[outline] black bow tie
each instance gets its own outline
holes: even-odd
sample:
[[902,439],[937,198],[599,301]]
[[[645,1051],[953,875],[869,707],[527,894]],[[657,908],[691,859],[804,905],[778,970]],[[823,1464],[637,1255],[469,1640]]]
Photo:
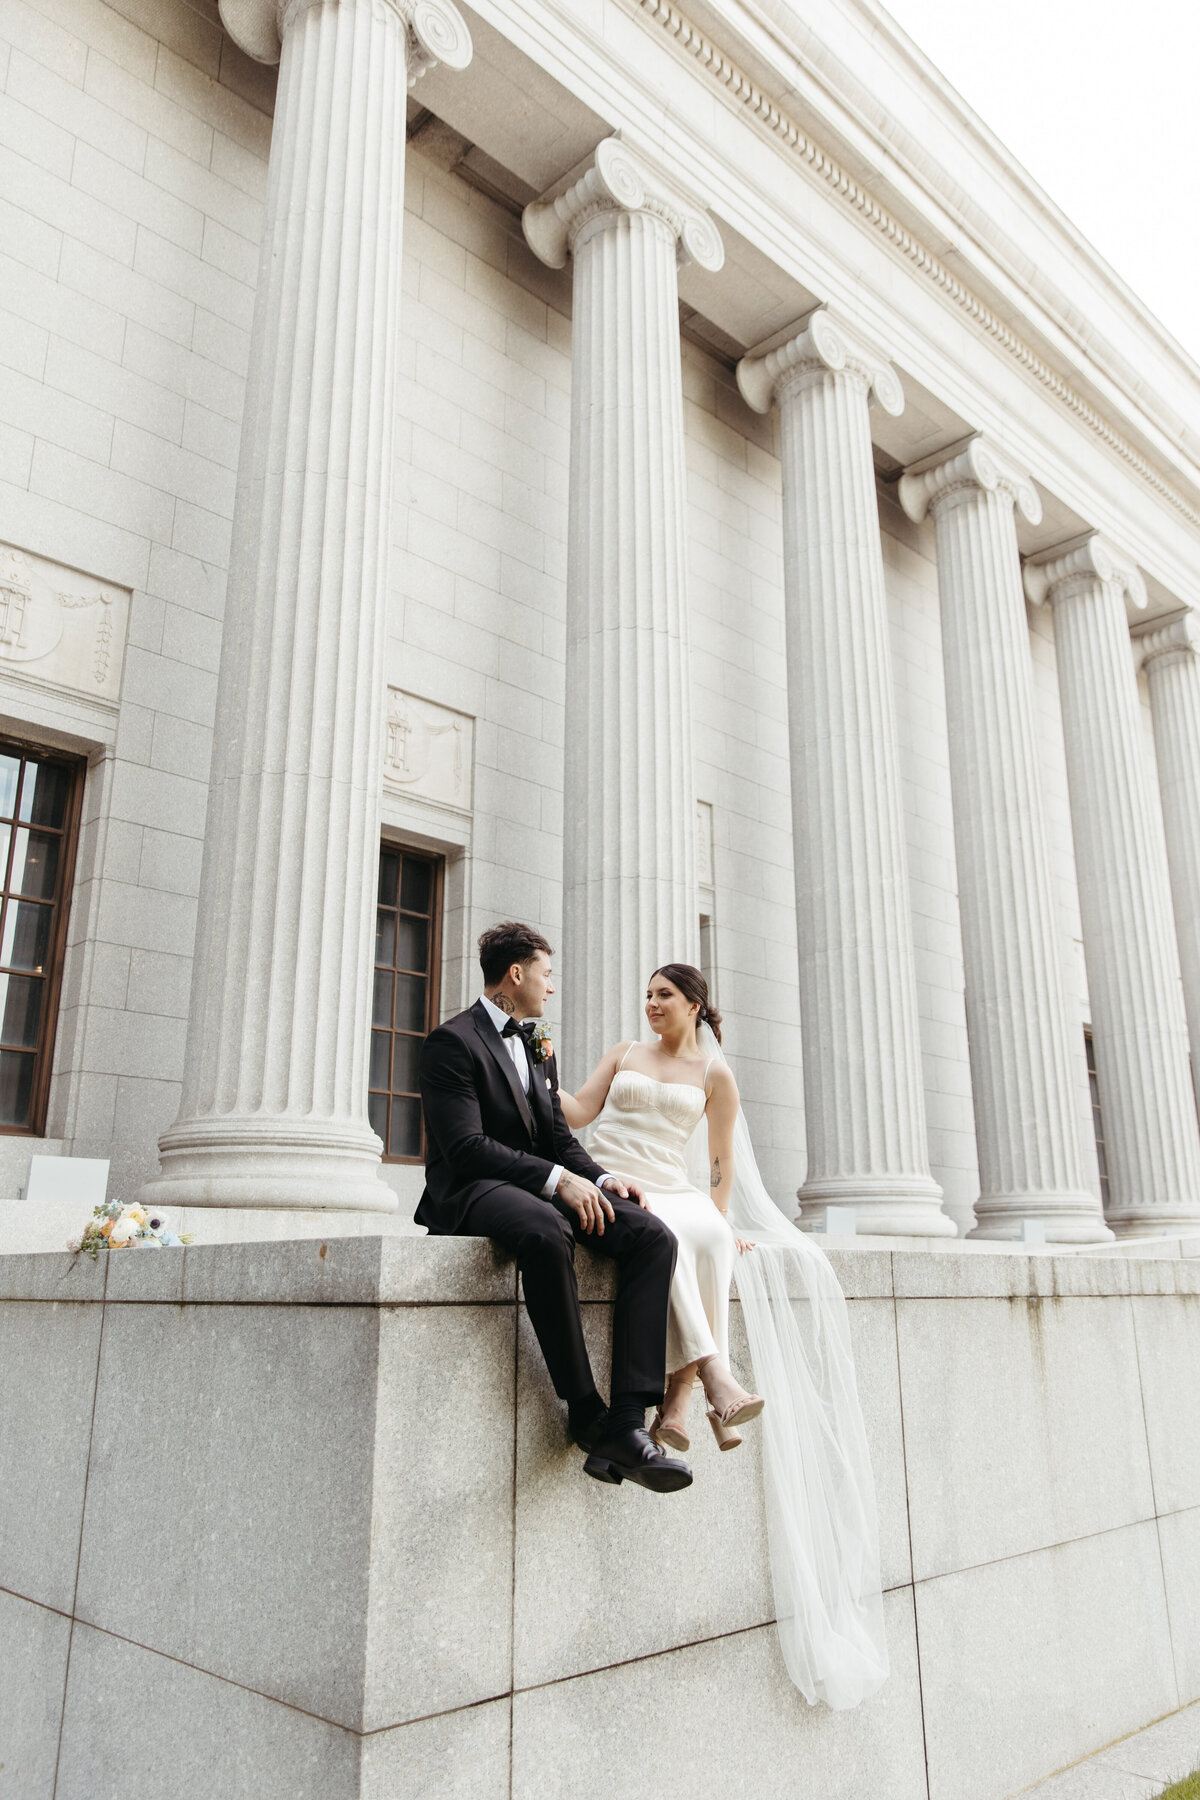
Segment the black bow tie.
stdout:
[[508,1018],[501,1032],[502,1037],[506,1038],[522,1034],[522,1028],[514,1019]]

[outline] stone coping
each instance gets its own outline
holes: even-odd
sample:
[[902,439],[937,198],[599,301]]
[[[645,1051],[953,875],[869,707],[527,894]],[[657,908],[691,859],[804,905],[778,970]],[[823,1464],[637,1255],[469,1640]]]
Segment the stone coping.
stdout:
[[[96,1261],[83,1254],[48,1252],[0,1255],[0,1300],[120,1303],[426,1306],[512,1304],[518,1299],[515,1263],[486,1240],[384,1236],[251,1242],[100,1254]],[[948,1299],[1089,1297],[1200,1294],[1200,1256],[1139,1257],[1001,1253],[953,1257],[940,1252],[829,1246],[827,1253],[848,1298]],[[581,1298],[588,1302],[610,1302],[614,1292],[612,1266],[583,1250],[577,1262]]]

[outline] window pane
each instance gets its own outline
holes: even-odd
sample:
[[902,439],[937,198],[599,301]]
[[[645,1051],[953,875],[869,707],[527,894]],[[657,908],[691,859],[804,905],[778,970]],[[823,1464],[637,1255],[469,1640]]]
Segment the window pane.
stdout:
[[7,967],[43,973],[51,935],[52,910],[51,906],[24,901],[8,900],[5,910],[3,932],[0,944],[0,963]]
[[389,1143],[389,1154],[393,1156],[417,1157],[420,1153],[420,1103],[417,1099],[399,1098],[391,1101],[391,1125]]
[[419,976],[400,974],[396,978],[394,1026],[398,1030],[425,1031],[427,978]]
[[420,1048],[423,1040],[419,1038],[396,1035],[393,1040],[393,1068],[391,1086],[393,1092],[415,1093],[418,1089],[417,1071]]
[[58,763],[27,763],[21,791],[20,818],[33,824],[61,828],[65,825],[67,800],[71,783],[69,771]]
[[387,1090],[389,1086],[389,1058],[392,1039],[389,1031],[372,1031],[371,1038],[370,1071],[368,1084],[370,1088]]
[[400,858],[398,852],[385,850],[381,851],[379,869],[378,902],[381,906],[396,907],[397,886]]
[[374,978],[373,1025],[378,1026],[389,1027],[391,1023],[393,977],[389,971],[376,970]]
[[373,1094],[368,1095],[368,1115],[371,1128],[381,1137],[385,1156],[387,1153],[387,1129],[388,1099],[385,1094]]
[[428,914],[430,907],[433,868],[430,863],[405,856],[402,870],[400,894],[400,905],[407,910]]
[[11,819],[14,815],[17,790],[17,784],[20,771],[20,758],[10,754],[2,754],[0,758],[0,816]]
[[28,1123],[35,1059],[32,1054],[6,1050],[0,1052],[0,1125],[24,1125]]
[[375,963],[391,967],[395,961],[396,929],[396,915],[381,909],[377,912],[377,925]]
[[44,987],[44,983],[40,978],[0,975],[0,1038],[5,1044],[36,1048]]
[[53,900],[58,868],[60,838],[19,829],[16,836],[11,882],[13,891]]
[[401,916],[396,920],[398,933],[396,967],[424,971],[427,960],[428,928],[427,921]]

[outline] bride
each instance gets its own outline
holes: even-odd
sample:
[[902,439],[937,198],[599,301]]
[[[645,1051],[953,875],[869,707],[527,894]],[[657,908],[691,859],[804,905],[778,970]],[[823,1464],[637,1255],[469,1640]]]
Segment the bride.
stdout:
[[[564,1114],[573,1130],[597,1120],[590,1150],[607,1169],[640,1182],[645,1203],[668,1224],[680,1243],[668,1320],[668,1388],[651,1435],[685,1450],[687,1407],[697,1370],[708,1399],[708,1419],[723,1451],[743,1442],[736,1425],[763,1414],[763,1464],[769,1547],[780,1641],[789,1676],[809,1701],[845,1709],[868,1697],[886,1681],[889,1666],[883,1620],[875,1492],[856,1385],[845,1301],[831,1266],[818,1244],[787,1221],[762,1184],[733,1076],[720,1050],[719,1022],[700,971],[683,963],[657,969],[647,986],[646,1015],[658,1044],[620,1043],[608,1051],[576,1095],[559,1090]],[[759,1394],[747,1394],[728,1366],[728,1291],[736,1263],[744,1325]],[[706,1120],[709,1200],[700,1193],[689,1170],[701,1122]]]
[[[697,1041],[697,1025],[707,1025],[719,1045],[720,1017],[710,1006],[703,976],[690,966],[672,964],[656,970],[647,987],[645,1015],[659,1042],[656,1047],[625,1041],[608,1051],[577,1095],[558,1090],[564,1116],[574,1131],[600,1117],[589,1150],[605,1169],[640,1184],[646,1205],[670,1227],[679,1245],[668,1313],[666,1396],[650,1431],[651,1438],[681,1451],[688,1451],[687,1413],[697,1372],[708,1400],[707,1416],[721,1451],[735,1448],[744,1441],[736,1427],[762,1414],[764,1399],[739,1387],[727,1364],[729,1291],[736,1254],[753,1249],[751,1241],[735,1238],[727,1219],[733,1175],[733,1135],[740,1097],[731,1071],[719,1054],[706,1055]],[[702,1116],[707,1119],[710,1200],[697,1190],[684,1162],[684,1148]]]

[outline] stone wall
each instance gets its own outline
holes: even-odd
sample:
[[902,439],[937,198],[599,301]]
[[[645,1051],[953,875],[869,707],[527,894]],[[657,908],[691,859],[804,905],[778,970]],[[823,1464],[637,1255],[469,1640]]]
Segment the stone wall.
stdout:
[[[1161,1256],[835,1253],[847,1292],[879,1493],[893,1675],[878,1697],[848,1714],[809,1708],[786,1680],[772,1624],[757,1443],[722,1458],[705,1432],[694,1448],[695,1486],[673,1498],[589,1483],[565,1437],[507,1264],[485,1243],[360,1239],[109,1256],[0,1257],[0,1632],[7,1652],[0,1694],[0,1794],[4,1799],[345,1800],[413,1794],[424,1800],[563,1800],[582,1791],[646,1800],[666,1782],[697,1800],[737,1791],[840,1800],[995,1800],[1200,1696],[1200,1452],[1192,1418],[1200,1376],[1200,1258]],[[610,1315],[603,1272],[580,1257],[588,1331],[601,1359]]]

